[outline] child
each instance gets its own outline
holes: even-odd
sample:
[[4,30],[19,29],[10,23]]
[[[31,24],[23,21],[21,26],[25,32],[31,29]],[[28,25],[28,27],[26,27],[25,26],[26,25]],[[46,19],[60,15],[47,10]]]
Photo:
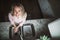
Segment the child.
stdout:
[[19,27],[22,27],[24,23],[25,22],[27,17],[27,13],[26,13],[24,8],[22,4],[16,3],[18,4],[13,4],[12,6],[12,10],[11,11],[8,15],[9,19],[11,23],[14,27],[14,33],[18,32]]

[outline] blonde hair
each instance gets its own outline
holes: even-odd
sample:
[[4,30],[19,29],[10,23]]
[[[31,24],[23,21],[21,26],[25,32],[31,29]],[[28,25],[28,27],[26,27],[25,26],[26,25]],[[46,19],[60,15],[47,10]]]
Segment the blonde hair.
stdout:
[[11,8],[11,14],[14,15],[14,9],[16,6],[21,8],[23,9],[21,9],[24,15],[25,11],[25,10],[22,4],[18,3],[14,3]]

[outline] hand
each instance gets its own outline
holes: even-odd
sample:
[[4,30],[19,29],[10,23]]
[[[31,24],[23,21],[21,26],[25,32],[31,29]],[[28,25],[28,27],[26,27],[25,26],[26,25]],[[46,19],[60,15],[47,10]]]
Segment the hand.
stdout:
[[14,29],[14,33],[18,32],[18,27],[15,27]]

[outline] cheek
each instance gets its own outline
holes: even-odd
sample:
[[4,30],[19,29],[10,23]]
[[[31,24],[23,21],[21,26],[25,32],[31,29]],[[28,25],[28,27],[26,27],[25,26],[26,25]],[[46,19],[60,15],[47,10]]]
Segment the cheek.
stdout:
[[18,14],[21,14],[23,12],[18,12]]

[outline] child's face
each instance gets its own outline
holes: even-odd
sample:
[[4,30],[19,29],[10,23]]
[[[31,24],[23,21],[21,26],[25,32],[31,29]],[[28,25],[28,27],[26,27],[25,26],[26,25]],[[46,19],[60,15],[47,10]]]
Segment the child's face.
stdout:
[[18,6],[14,7],[14,15],[17,16],[22,15],[22,8],[20,7],[16,7]]

